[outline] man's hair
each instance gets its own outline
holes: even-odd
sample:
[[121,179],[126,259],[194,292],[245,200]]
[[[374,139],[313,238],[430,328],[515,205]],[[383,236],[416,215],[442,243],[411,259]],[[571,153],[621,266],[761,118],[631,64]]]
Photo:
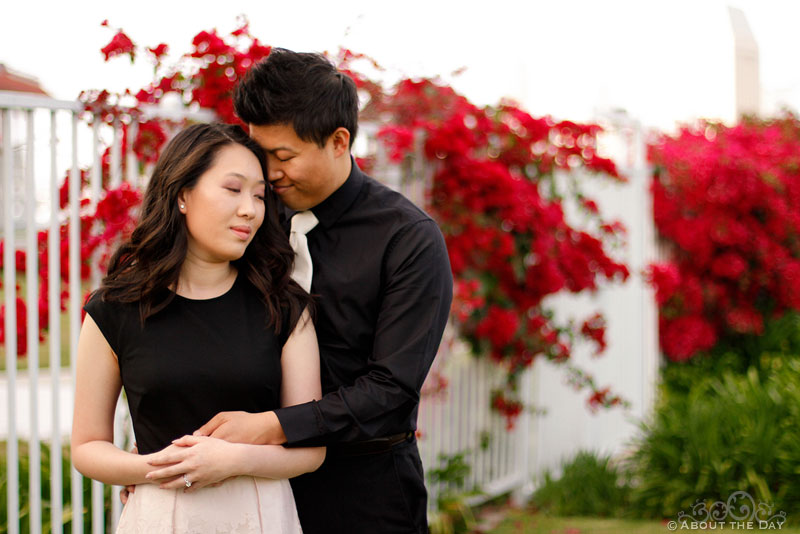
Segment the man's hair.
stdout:
[[299,53],[281,48],[273,48],[270,54],[251,68],[237,85],[234,95],[234,107],[239,118],[246,123],[258,126],[282,124],[291,125],[299,138],[307,142],[313,142],[322,147],[333,132],[341,126],[350,132],[350,147],[356,137],[358,116],[358,98],[356,85],[350,77],[338,71],[334,64],[321,54],[311,53]]

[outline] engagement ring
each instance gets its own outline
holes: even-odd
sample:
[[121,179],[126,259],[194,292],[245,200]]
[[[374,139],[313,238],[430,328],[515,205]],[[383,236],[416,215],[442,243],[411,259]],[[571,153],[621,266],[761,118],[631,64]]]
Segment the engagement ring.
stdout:
[[186,474],[185,475],[184,473],[183,478],[185,482],[185,486],[186,488],[190,488],[192,484],[192,482],[188,480]]

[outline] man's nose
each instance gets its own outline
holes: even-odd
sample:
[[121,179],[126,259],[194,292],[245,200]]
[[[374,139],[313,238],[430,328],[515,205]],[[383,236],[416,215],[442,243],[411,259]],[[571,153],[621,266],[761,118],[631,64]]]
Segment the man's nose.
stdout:
[[269,168],[268,173],[270,181],[275,181],[284,178],[285,174],[281,167],[280,161],[274,158],[269,161]]

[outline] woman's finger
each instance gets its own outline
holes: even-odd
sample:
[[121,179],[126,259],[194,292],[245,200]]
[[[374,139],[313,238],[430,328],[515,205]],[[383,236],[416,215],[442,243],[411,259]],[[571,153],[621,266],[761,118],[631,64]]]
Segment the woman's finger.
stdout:
[[172,444],[183,447],[189,447],[197,444],[201,441],[199,437],[188,435],[186,435],[172,441]]
[[148,472],[145,477],[148,481],[155,482],[161,479],[171,479],[175,477],[179,477],[186,473],[190,468],[184,463],[179,463],[177,464],[171,465]]
[[151,465],[165,465],[178,463],[184,460],[187,456],[185,448],[172,447],[167,449],[154,453],[148,458],[147,463]]
[[[178,489],[187,489],[185,480],[183,474],[169,481],[158,484],[161,489],[173,490]],[[186,475],[186,479],[193,482],[191,487],[195,486],[195,481],[192,481],[191,475]]]
[[[200,489],[204,488],[208,486],[214,486],[208,484],[203,481],[193,481],[191,487],[184,487],[184,493],[192,493]],[[187,476],[188,479],[191,480],[191,476]]]
[[[209,485],[208,481],[201,476],[195,473],[188,473],[175,478],[175,479],[160,485],[161,489],[183,489],[184,492],[189,493],[205,487]],[[191,485],[187,487],[186,482],[187,480],[191,482]]]

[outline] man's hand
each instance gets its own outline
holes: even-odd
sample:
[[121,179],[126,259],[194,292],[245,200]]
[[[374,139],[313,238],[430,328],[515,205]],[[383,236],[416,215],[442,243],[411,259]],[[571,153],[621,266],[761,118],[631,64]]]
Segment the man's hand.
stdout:
[[236,443],[281,445],[287,441],[279,421],[274,412],[250,413],[238,411],[236,412],[220,412],[192,434],[196,436],[206,436],[217,438]]

